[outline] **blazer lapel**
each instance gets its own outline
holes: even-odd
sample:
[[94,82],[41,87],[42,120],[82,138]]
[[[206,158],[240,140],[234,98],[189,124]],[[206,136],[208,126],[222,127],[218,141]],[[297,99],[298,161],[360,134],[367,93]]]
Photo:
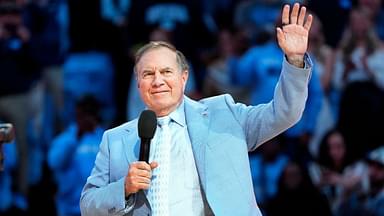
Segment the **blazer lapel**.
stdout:
[[204,190],[205,190],[206,182],[205,158],[206,146],[209,133],[209,126],[210,120],[208,114],[208,108],[204,105],[196,102],[192,100],[185,96],[185,114],[186,122],[188,129],[189,136],[191,141],[192,148],[196,165],[200,180]]
[[[122,137],[122,142],[123,148],[127,161],[129,164],[133,162],[138,160],[139,156],[140,146],[140,139],[137,135],[137,129],[135,129],[131,127],[127,127],[126,129],[125,127],[125,132],[128,132],[123,136]],[[132,147],[133,144],[133,149]]]

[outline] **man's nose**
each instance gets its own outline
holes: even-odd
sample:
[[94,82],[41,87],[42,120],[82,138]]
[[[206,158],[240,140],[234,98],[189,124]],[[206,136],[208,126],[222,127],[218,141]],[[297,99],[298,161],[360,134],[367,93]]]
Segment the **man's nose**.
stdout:
[[160,73],[155,73],[154,78],[152,84],[154,86],[160,86],[164,84],[164,80],[162,74]]

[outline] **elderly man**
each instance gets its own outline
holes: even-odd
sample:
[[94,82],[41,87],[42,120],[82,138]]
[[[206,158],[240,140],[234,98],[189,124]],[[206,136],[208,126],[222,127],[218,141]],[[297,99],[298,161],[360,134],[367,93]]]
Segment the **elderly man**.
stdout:
[[307,86],[310,75],[311,63],[306,54],[308,35],[312,20],[311,14],[306,19],[306,9],[295,3],[290,14],[290,5],[284,6],[282,13],[283,26],[276,29],[278,41],[285,55],[280,80],[275,89],[274,99],[269,103],[256,106],[247,106],[235,103],[230,95],[225,95],[194,101],[183,95],[188,76],[188,65],[184,55],[169,44],[162,42],[151,42],[143,46],[136,55],[135,71],[140,95],[147,108],[155,112],[159,123],[150,148],[149,163],[138,161],[140,142],[138,135],[137,119],[105,132],[93,170],[84,187],[80,203],[82,215],[246,215],[261,215],[254,196],[248,157],[248,152],[287,129],[299,120],[303,110],[307,96]]

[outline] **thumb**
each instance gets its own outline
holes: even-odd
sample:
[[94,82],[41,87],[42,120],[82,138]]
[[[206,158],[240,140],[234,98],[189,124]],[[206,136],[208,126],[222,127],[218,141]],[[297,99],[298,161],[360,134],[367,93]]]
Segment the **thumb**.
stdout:
[[276,29],[276,34],[278,43],[281,49],[283,49],[284,52],[285,44],[285,36],[282,29],[278,27]]
[[156,168],[157,166],[158,168],[158,163],[155,161],[154,161],[149,164],[152,170]]

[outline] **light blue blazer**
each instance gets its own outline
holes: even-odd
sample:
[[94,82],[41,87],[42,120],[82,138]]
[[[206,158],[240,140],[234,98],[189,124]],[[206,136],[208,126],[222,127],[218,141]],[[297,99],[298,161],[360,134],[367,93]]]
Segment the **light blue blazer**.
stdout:
[[[274,93],[274,100],[269,103],[255,106],[247,106],[243,104],[235,103],[230,95],[222,95],[205,99],[198,102],[184,96],[186,121],[198,172],[202,189],[210,208],[214,215],[235,216],[261,215],[254,194],[248,157],[248,152],[292,126],[299,120],[304,109],[307,93],[307,87],[312,66],[308,57],[305,69],[299,69],[289,64],[284,60],[281,76]],[[144,192],[138,192],[135,196],[135,203],[132,209],[125,209],[124,179],[127,174],[130,163],[138,160],[140,145],[140,141],[137,131],[137,119],[109,130],[104,133],[99,152],[96,159],[94,168],[85,185],[82,193],[80,203],[82,215],[86,216],[111,215],[150,215],[150,206]]]

